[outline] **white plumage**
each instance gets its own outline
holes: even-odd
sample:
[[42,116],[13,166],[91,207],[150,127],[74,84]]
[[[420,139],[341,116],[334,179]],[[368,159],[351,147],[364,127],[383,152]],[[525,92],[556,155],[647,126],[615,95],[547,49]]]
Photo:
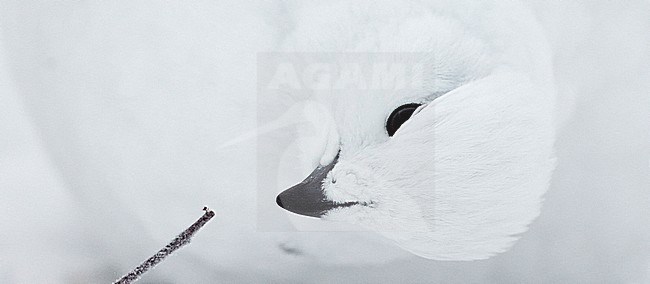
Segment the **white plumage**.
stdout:
[[[334,209],[325,219],[351,222],[384,235],[406,250],[427,258],[446,260],[484,259],[496,253],[505,251],[539,213],[542,196],[548,188],[554,164],[553,147],[554,139],[555,96],[550,64],[550,52],[540,29],[525,8],[515,3],[488,2],[474,3],[438,1],[404,3],[387,1],[375,4],[339,2],[297,8],[294,30],[281,45],[284,51],[303,52],[292,56],[314,57],[313,52],[353,52],[349,54],[332,55],[335,67],[356,61],[390,60],[417,66],[423,84],[417,88],[374,89],[355,85],[348,89],[320,90],[314,99],[327,106],[337,140],[340,144],[340,159],[322,186],[326,194],[334,202],[361,202],[353,207]],[[400,105],[411,102],[424,103],[424,107],[400,128],[391,139],[386,133],[383,125],[391,111]],[[336,147],[323,154],[330,157],[338,151]]]

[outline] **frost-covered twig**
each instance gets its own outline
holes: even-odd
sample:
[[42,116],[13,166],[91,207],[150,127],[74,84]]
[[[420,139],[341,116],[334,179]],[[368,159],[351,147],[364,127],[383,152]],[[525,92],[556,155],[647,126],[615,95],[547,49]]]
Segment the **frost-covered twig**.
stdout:
[[194,234],[210,220],[215,214],[213,211],[206,207],[202,209],[206,212],[195,222],[191,226],[181,233],[167,245],[130,272],[118,280],[113,283],[116,284],[125,284],[132,283],[139,279],[141,276],[160,262],[166,257],[178,249],[190,242],[190,241]]

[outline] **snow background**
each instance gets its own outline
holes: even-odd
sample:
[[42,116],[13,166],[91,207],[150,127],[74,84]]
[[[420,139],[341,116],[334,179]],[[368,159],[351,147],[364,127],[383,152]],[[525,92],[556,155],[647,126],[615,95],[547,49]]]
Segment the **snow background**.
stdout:
[[[512,250],[485,261],[463,262],[439,262],[413,257],[365,233],[327,233],[263,232],[256,225],[257,191],[266,174],[276,174],[259,167],[260,151],[274,152],[273,145],[256,145],[256,139],[247,139],[229,147],[220,147],[224,142],[257,129],[255,83],[256,53],[274,44],[283,32],[270,27],[282,24],[282,6],[272,2],[232,1],[197,1],[192,3],[149,1],[59,1],[1,0],[0,5],[0,269],[0,283],[108,283],[138,264],[201,215],[202,205],[209,205],[218,214],[190,245],[143,278],[142,283],[235,282],[581,282],[650,283],[650,29],[650,1],[528,1],[546,30],[554,52],[555,69],[564,123],[557,142],[558,166],[541,215]],[[289,185],[301,179],[280,181]]]

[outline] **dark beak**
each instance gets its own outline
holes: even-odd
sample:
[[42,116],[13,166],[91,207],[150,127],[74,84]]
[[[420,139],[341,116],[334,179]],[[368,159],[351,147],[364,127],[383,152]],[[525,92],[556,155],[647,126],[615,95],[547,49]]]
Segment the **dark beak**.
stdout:
[[319,166],[305,179],[300,183],[284,191],[277,196],[276,203],[281,207],[291,212],[302,215],[319,218],[328,211],[334,208],[351,206],[357,202],[335,203],[327,198],[322,188],[322,183],[326,176],[334,167],[338,160],[338,155],[331,163],[325,166]]

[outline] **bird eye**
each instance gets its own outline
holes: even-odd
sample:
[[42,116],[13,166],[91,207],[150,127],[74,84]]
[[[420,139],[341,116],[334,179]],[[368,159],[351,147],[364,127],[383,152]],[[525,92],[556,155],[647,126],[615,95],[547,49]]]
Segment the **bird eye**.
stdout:
[[402,124],[408,120],[414,112],[421,104],[410,103],[401,106],[395,109],[390,115],[386,123],[386,128],[388,135],[392,137]]

